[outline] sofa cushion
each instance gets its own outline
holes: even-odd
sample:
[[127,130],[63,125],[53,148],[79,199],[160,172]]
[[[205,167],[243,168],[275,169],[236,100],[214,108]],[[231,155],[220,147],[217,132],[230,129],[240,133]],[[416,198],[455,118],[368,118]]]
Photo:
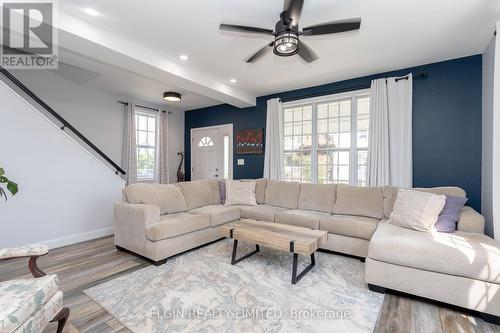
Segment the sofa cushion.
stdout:
[[186,202],[180,189],[175,185],[138,183],[136,184],[132,184],[126,187],[125,190],[126,197],[129,203],[134,204],[148,204],[157,206],[160,210],[160,214],[163,215],[169,213],[173,213],[185,211],[187,210]]
[[330,233],[345,236],[369,240],[371,239],[379,223],[379,220],[372,218],[359,216],[337,215],[333,215],[329,217],[321,219],[319,229],[327,231]]
[[17,327],[21,325],[34,314],[42,309],[45,305],[59,290],[59,283],[56,275],[52,274],[37,278],[23,279],[6,281],[0,283],[0,332],[9,332],[14,331]]
[[218,181],[214,180],[198,180],[200,181],[181,182],[177,184],[180,188],[185,199],[187,206],[189,210],[209,205],[219,204],[221,201],[219,190],[219,186]]
[[240,212],[241,218],[245,218],[257,220],[261,221],[274,222],[276,214],[282,212],[289,210],[281,207],[272,206],[263,204],[265,205],[249,206],[234,206],[240,208]]
[[370,217],[380,219],[384,217],[383,210],[383,202],[382,187],[359,187],[341,184],[337,185],[337,196],[333,211],[335,214],[352,215]]
[[160,222],[148,225],[146,231],[146,237],[152,241],[159,241],[165,239],[174,237],[205,228],[210,227],[210,220],[208,215],[204,214],[193,214],[182,212],[183,213],[178,213],[161,216]]
[[319,223],[320,219],[331,216],[329,213],[319,212],[315,211],[301,210],[290,210],[283,212],[277,213],[275,216],[275,222],[285,224],[299,226],[314,229],[319,229]]
[[[389,218],[393,208],[397,195],[398,191],[398,187],[388,186],[384,186],[382,190],[383,194],[383,209],[385,218]],[[436,194],[441,195],[447,195],[460,197],[465,198],[467,193],[462,189],[458,187],[435,187],[433,188],[414,188],[414,190]]]
[[303,183],[301,185],[298,203],[298,208],[304,210],[318,211],[332,214],[336,198],[336,184],[309,184]]
[[240,181],[246,182],[247,181],[255,181],[256,183],[255,192],[256,200],[258,204],[264,204],[265,202],[265,196],[267,184],[268,180],[265,178],[261,178],[259,179],[254,179],[256,180],[250,179],[241,179]]
[[208,206],[202,207],[195,209],[189,211],[189,213],[196,214],[205,214],[209,216],[210,224],[212,227],[229,222],[231,222],[240,219],[240,208],[232,206],[216,205],[210,205]]
[[296,182],[279,181],[269,180],[267,184],[265,198],[265,204],[268,205],[291,209],[295,209],[298,207],[298,203],[299,195],[301,184]]
[[500,245],[488,236],[472,233],[467,233],[458,231],[454,233],[425,233],[399,227],[382,221],[373,236],[369,246],[369,258],[392,264],[480,280],[500,284]]

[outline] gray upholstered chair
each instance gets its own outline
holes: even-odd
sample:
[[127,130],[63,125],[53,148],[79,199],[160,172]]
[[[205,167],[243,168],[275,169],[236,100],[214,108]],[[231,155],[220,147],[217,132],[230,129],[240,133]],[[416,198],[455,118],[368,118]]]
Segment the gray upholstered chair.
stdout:
[[22,279],[0,282],[0,332],[42,332],[49,322],[58,322],[57,333],[62,332],[64,326],[69,316],[69,309],[63,306],[63,292],[60,290],[57,276],[53,274],[47,275],[38,267],[36,262],[37,258],[48,253],[48,248],[42,245],[4,249],[0,249],[0,260],[4,260],[25,257],[29,257],[28,268],[35,279]]

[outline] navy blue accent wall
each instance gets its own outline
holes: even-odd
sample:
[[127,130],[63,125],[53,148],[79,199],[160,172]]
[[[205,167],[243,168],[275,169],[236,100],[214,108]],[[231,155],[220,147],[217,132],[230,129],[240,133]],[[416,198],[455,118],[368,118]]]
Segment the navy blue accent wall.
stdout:
[[[225,104],[185,112],[185,130],[186,176],[190,179],[190,128],[233,123],[235,134],[238,129],[265,128],[267,101],[270,98],[280,97],[281,99],[296,98],[313,94],[331,94],[337,91],[368,84],[373,79],[391,76],[402,76],[412,72],[416,74],[427,70],[428,79],[415,79],[413,87],[413,181],[415,187],[428,187],[452,185],[464,188],[469,196],[469,205],[479,211],[481,207],[481,173],[482,59],[481,54],[468,57],[404,69],[307,88],[259,97],[255,107],[239,108]],[[262,177],[264,155],[250,155],[240,156],[234,155],[234,179]],[[236,158],[245,158],[245,166],[237,166]]]

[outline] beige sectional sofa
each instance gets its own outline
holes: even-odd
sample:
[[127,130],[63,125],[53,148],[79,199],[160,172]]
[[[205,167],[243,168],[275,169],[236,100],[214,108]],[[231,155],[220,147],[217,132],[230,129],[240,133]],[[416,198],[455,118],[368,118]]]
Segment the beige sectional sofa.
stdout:
[[[331,184],[325,185],[296,183],[258,179],[255,188],[257,206],[222,206],[217,180],[186,182],[173,185],[135,184],[128,186],[124,191],[124,200],[115,205],[115,242],[117,247],[131,251],[150,259],[157,264],[163,263],[168,257],[216,240],[220,238],[216,231],[217,226],[244,218],[288,224],[328,231],[328,239],[320,248],[366,259],[366,280],[370,288],[378,290],[386,288],[437,300],[481,312],[490,320],[498,319],[500,315],[500,248],[498,243],[484,235],[484,218],[470,207],[463,207],[458,226],[458,232],[450,234],[420,232],[395,226],[387,222],[394,205],[398,189],[393,187],[378,187],[366,188]],[[460,196],[466,195],[462,189],[453,186],[418,190],[441,194]]]

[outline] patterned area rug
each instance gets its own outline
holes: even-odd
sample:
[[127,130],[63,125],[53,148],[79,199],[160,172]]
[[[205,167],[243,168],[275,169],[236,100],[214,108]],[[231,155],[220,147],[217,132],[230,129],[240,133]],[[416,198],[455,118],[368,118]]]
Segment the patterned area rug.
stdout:
[[[147,267],[83,291],[133,332],[349,332],[372,332],[383,300],[383,295],[369,291],[364,282],[364,264],[356,259],[320,252],[316,253],[316,266],[296,285],[291,284],[292,257],[290,253],[261,248],[261,252],[233,266],[230,262],[233,241],[224,240],[170,259],[164,265]],[[240,243],[238,253],[247,253],[255,248]],[[308,264],[308,258],[299,257],[299,271]]]

